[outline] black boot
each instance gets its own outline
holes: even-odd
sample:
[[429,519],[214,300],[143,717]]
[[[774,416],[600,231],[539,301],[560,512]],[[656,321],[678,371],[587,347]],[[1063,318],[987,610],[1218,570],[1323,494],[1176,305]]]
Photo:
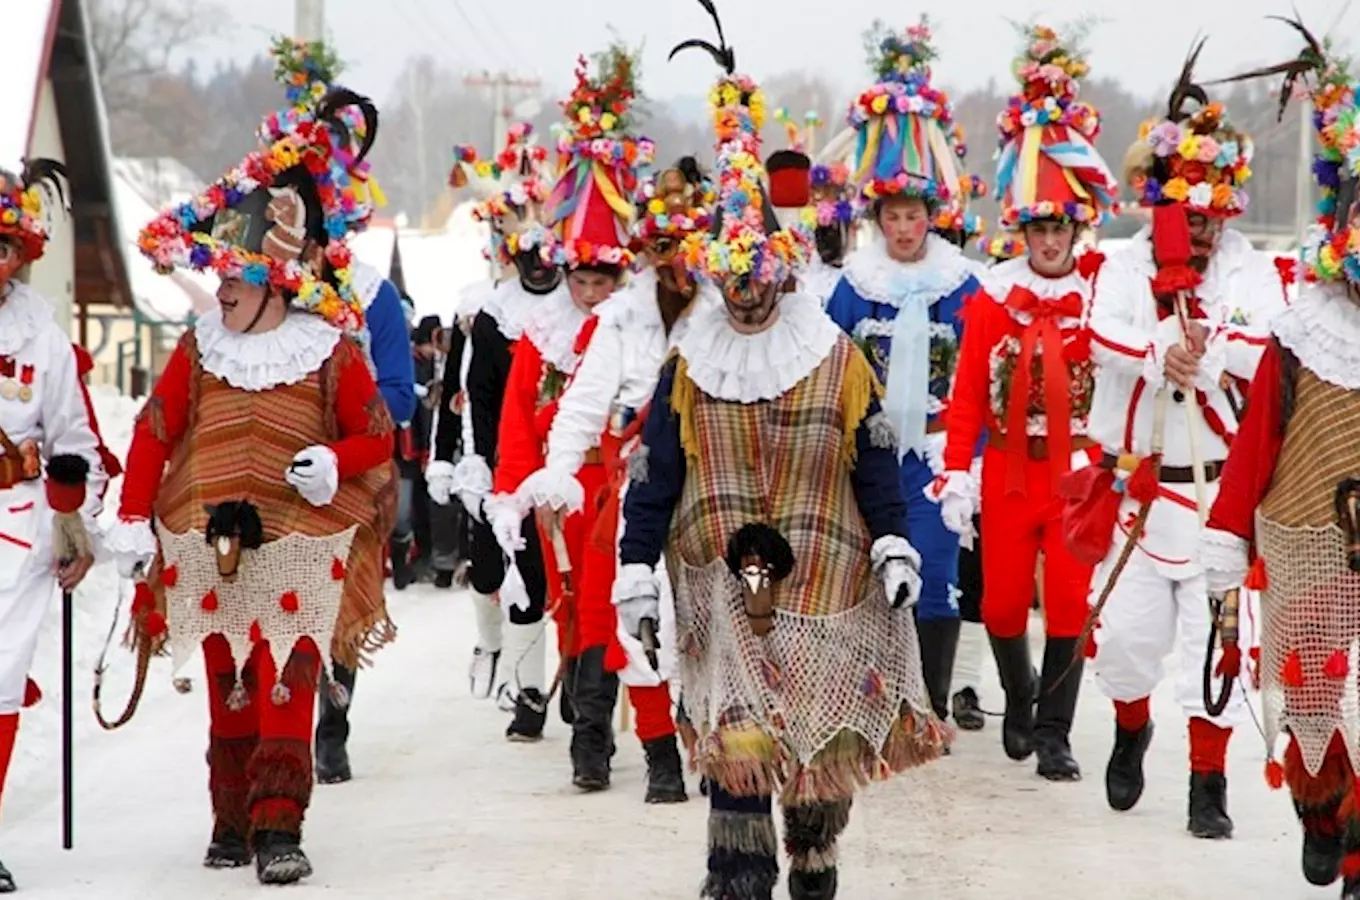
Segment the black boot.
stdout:
[[299,835],[278,831],[261,831],[255,833],[253,842],[255,850],[257,877],[262,884],[292,884],[313,874],[312,866],[300,846]]
[[647,786],[645,802],[649,804],[664,804],[688,801],[683,774],[683,767],[676,736],[672,734],[643,744],[647,762]]
[[17,890],[17,886],[11,874],[1,862],[0,865],[0,893],[12,893]]
[[439,589],[449,589],[453,586],[454,580],[455,572],[451,570],[436,570],[434,581],[434,586]]
[[1034,745],[1037,757],[1037,774],[1051,781],[1075,781],[1081,778],[1080,767],[1072,755],[1069,738],[1081,684],[1083,661],[1075,638],[1050,638],[1046,642],[1034,730]]
[[1227,813],[1226,804],[1226,778],[1222,772],[1190,774],[1187,830],[1196,837],[1207,839],[1227,839],[1232,837],[1233,823]]
[[604,665],[605,647],[592,647],[578,657],[572,693],[574,716],[570,751],[573,765],[573,784],[582,790],[592,792],[607,789],[610,782],[610,759],[614,748],[612,720],[619,689],[617,674],[606,672]]
[[932,708],[941,721],[947,720],[949,713],[949,690],[957,647],[960,628],[960,619],[917,620],[917,626],[923,677]]
[[1006,706],[1003,722],[1003,746],[1008,757],[1018,761],[1026,760],[1034,751],[1034,707],[1037,688],[1027,636],[1023,634],[1017,637],[1004,639],[991,636],[990,641],[998,668],[998,672],[1006,697]]
[[981,710],[978,696],[972,687],[967,687],[954,694],[952,699],[953,713],[953,718],[956,724],[961,730],[970,731],[978,731],[983,729],[985,725],[985,716]]
[[1144,790],[1143,760],[1154,732],[1154,723],[1150,720],[1138,731],[1128,731],[1116,726],[1115,742],[1105,775],[1108,806],[1117,811],[1129,811],[1136,805]]
[[1341,896],[1341,900],[1360,900],[1360,877],[1346,879],[1343,883],[1343,891]]
[[404,591],[415,579],[415,574],[411,559],[411,551],[412,543],[410,538],[404,539],[391,538],[390,543],[390,556],[394,589],[398,591]]
[[790,870],[788,884],[790,900],[832,900],[836,896],[838,881],[837,868],[831,868],[813,872]]
[[541,740],[546,720],[547,710],[547,701],[537,688],[524,688],[515,700],[514,717],[506,732],[506,738],[512,742],[532,743]]
[[211,841],[205,855],[204,867],[218,869],[239,868],[250,864],[253,854],[244,837],[237,834],[222,834]]
[[319,714],[316,732],[315,763],[316,779],[319,784],[337,784],[351,780],[352,774],[347,751],[347,741],[349,730],[348,714],[356,679],[356,671],[335,662],[329,677],[322,677],[319,694]]
[[1339,798],[1317,806],[1305,806],[1296,799],[1294,805],[1303,829],[1301,866],[1305,879],[1311,884],[1324,887],[1335,882],[1339,876],[1344,850],[1341,834],[1337,827],[1337,819],[1340,802]]

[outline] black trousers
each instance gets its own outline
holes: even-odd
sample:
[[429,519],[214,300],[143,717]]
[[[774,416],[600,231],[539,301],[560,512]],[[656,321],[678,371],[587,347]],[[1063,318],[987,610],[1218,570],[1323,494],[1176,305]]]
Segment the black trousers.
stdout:
[[980,517],[974,517],[974,527],[979,536],[974,539],[973,549],[960,548],[957,585],[960,592],[959,603],[961,619],[966,622],[982,623],[981,608],[983,589],[983,582],[981,544],[981,528]]
[[[529,600],[529,609],[522,610],[512,607],[508,610],[511,624],[521,625],[534,624],[542,620],[546,607],[546,578],[540,541],[533,517],[528,517],[523,524],[522,532],[526,547],[516,555],[516,565],[525,584]],[[504,580],[506,569],[505,558],[489,524],[483,520],[472,522],[469,579],[471,587],[480,594],[489,595],[499,590]]]

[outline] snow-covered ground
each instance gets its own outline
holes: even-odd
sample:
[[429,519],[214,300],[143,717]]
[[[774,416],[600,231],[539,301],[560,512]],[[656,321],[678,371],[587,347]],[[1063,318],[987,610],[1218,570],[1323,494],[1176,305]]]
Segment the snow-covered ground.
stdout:
[[[570,787],[566,727],[554,716],[539,745],[510,745],[501,736],[507,719],[489,702],[470,699],[464,677],[474,629],[473,611],[463,595],[418,587],[390,599],[401,635],[358,680],[351,743],[355,782],[316,788],[305,841],[318,873],[289,896],[424,900],[469,897],[571,900],[691,900],[703,874],[706,804],[691,777],[692,802],[674,808],[643,805],[644,762],[635,739],[621,739],[612,791],[583,797]],[[1153,699],[1160,730],[1148,757],[1149,789],[1135,812],[1118,815],[1104,805],[1102,774],[1113,731],[1110,709],[1088,678],[1075,732],[1075,749],[1088,778],[1077,785],[1051,785],[1003,757],[995,718],[981,734],[961,734],[952,757],[861,794],[843,843],[842,900],[918,897],[933,900],[1091,898],[1106,900],[1291,900],[1335,896],[1336,889],[1311,889],[1298,874],[1299,835],[1287,797],[1264,787],[1260,739],[1241,732],[1230,749],[1230,802],[1238,837],[1222,844],[1198,841],[1185,834],[1186,735],[1168,691]],[[37,673],[48,694],[43,706],[25,715],[0,834],[0,857],[16,873],[24,898],[126,900],[253,899],[266,895],[249,870],[208,871],[198,865],[211,827],[204,760],[207,712],[200,681],[188,697],[173,693],[165,661],[154,667],[141,711],[129,726],[112,734],[100,732],[88,711],[90,672],[115,602],[118,580],[104,567],[78,594],[76,850],[60,850],[58,617],[41,645]],[[121,452],[135,404],[103,395],[98,401],[111,444]],[[131,658],[117,649],[118,678],[106,690],[109,707],[125,698]],[[984,705],[998,710],[1002,701],[989,666]]]

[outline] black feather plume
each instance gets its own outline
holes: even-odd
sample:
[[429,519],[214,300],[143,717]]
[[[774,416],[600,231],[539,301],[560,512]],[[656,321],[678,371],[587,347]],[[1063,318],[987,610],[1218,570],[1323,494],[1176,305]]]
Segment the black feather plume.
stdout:
[[70,182],[68,172],[63,163],[52,159],[39,157],[24,159],[20,180],[27,189],[41,184],[45,193],[50,197],[55,194],[63,210],[69,211],[68,205],[62,181]]
[[61,454],[52,456],[47,465],[47,477],[54,482],[67,486],[76,486],[85,484],[88,478],[90,467],[89,462],[82,456],[75,454]]
[[672,59],[681,51],[692,48],[702,49],[709,54],[728,76],[736,72],[735,50],[727,45],[718,13],[712,0],[698,0],[714,21],[719,41],[717,46],[703,39],[690,39],[677,44],[670,52],[668,60]]
[[1193,81],[1193,70],[1208,38],[1199,38],[1192,48],[1185,61],[1176,85],[1171,93],[1168,105],[1168,117],[1170,121],[1181,122],[1191,114],[1184,108],[1187,101],[1195,100],[1201,108],[1208,105],[1207,95],[1203,88]]
[[339,115],[340,110],[349,106],[355,106],[362,112],[366,127],[362,145],[354,158],[356,163],[363,160],[371,149],[376,138],[379,118],[377,108],[370,99],[345,88],[334,88],[324,96],[318,108],[317,117],[339,131],[348,142],[351,130]]
[[1278,16],[1270,16],[1266,18],[1285,23],[1301,34],[1307,45],[1295,59],[1256,69],[1216,81],[1211,84],[1240,82],[1278,75],[1284,75],[1278,101],[1277,120],[1282,120],[1299,79],[1312,72],[1321,72],[1326,65],[1326,52],[1324,47],[1302,22],[1297,13],[1294,19]]
[[684,156],[678,162],[676,167],[684,176],[688,184],[696,186],[701,185],[704,180],[703,174],[695,157],[691,156]]

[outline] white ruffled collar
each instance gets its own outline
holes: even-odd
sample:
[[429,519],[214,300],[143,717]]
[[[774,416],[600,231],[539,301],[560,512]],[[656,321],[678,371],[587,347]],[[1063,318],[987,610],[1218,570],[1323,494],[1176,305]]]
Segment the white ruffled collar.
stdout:
[[519,339],[523,332],[525,321],[538,304],[546,301],[550,295],[535,295],[524,289],[521,282],[517,276],[513,276],[495,287],[485,299],[481,310],[491,317],[506,340],[512,342]]
[[961,286],[972,273],[966,259],[955,245],[934,234],[926,236],[926,253],[921,260],[909,263],[898,262],[888,255],[884,239],[879,234],[849,256],[844,269],[845,276],[858,294],[866,300],[899,308],[909,299],[925,301],[932,304],[951,294]]
[[573,374],[580,357],[575,351],[576,340],[588,316],[573,303],[568,287],[564,284],[540,299],[524,321],[523,336],[537,348],[542,359],[564,374]]
[[491,279],[484,279],[465,286],[460,292],[459,299],[454,311],[454,323],[471,322],[486,306],[490,298],[497,289],[497,285]]
[[277,328],[257,334],[233,332],[223,326],[220,309],[214,309],[198,319],[193,327],[202,368],[236,388],[253,392],[299,383],[320,368],[333,353],[342,333],[319,316],[292,310]]
[[828,265],[815,253],[813,259],[801,275],[799,282],[801,291],[817,297],[825,305],[839,283],[846,273],[846,267]]
[[385,279],[378,269],[357,259],[353,259],[351,269],[351,286],[363,308],[367,310],[377,295]]
[[1292,352],[1302,365],[1326,382],[1348,390],[1360,389],[1360,307],[1349,295],[1344,284],[1304,284],[1297,299],[1276,316],[1272,324],[1272,330],[1282,346]]
[[782,396],[815,370],[832,351],[842,332],[824,312],[818,299],[808,294],[792,293],[779,300],[777,321],[765,331],[752,335],[742,335],[732,328],[723,303],[706,304],[692,312],[689,328],[677,344],[678,352],[685,358],[690,378],[701,391],[718,400],[745,403],[768,401]]
[[658,328],[664,325],[656,297],[657,277],[653,268],[647,267],[641,271],[630,274],[628,283],[614,292],[610,297],[594,309],[595,315],[600,319],[601,325],[622,328]]
[[27,346],[39,333],[45,324],[53,321],[53,309],[37,291],[22,282],[10,280],[8,295],[0,305],[0,356],[15,356]]
[[[1083,315],[1078,319],[1063,318],[1063,325],[1082,324],[1089,314],[1091,287],[1089,279],[1082,275],[1080,265],[1074,265],[1071,271],[1060,277],[1045,276],[1034,269],[1026,255],[998,263],[986,272],[984,283],[988,293],[997,303],[1005,304],[1011,290],[1015,287],[1024,287],[1042,300],[1056,300],[1073,293],[1079,295],[1083,302]],[[1034,318],[1028,314],[1008,311],[1016,321],[1026,325]]]

